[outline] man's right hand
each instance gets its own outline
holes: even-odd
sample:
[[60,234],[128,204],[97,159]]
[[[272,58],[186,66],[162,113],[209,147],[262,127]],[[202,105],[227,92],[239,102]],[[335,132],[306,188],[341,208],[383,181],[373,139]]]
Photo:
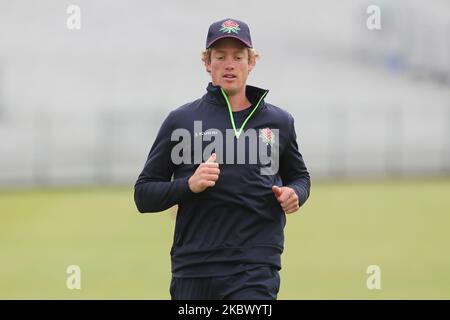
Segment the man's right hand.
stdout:
[[188,180],[189,187],[192,192],[197,193],[204,191],[206,188],[214,186],[219,177],[220,170],[219,165],[216,161],[216,155],[217,154],[213,153],[206,162],[200,164],[193,175]]

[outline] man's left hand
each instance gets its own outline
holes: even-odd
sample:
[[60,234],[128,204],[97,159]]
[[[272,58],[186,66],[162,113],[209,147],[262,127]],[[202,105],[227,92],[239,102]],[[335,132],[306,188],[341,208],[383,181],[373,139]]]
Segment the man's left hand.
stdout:
[[292,188],[288,187],[280,187],[273,185],[272,190],[274,193],[276,198],[280,204],[283,210],[286,214],[288,214],[296,212],[299,208],[299,202],[298,197],[294,190]]

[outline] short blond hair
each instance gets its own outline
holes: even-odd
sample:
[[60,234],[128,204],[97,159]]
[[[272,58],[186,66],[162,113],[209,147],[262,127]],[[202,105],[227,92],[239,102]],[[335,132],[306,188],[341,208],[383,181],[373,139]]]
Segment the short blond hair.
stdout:
[[[261,58],[259,54],[255,49],[251,48],[246,48],[248,53],[248,61],[251,62],[256,63],[256,60]],[[201,55],[201,60],[206,64],[210,64],[211,62],[211,56],[212,48],[210,48],[202,50]]]

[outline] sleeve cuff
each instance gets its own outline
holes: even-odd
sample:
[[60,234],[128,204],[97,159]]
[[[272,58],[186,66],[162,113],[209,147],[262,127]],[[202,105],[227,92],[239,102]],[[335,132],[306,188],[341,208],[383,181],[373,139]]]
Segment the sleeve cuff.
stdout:
[[196,193],[192,192],[189,186],[188,179],[189,181],[190,176],[185,177],[179,178],[174,180],[175,186],[175,188],[179,196],[179,201],[186,200],[184,199],[188,198]]
[[299,185],[292,184],[286,186],[289,187],[293,189],[296,193],[298,197],[299,203],[299,207],[301,207],[307,200],[309,196],[309,192],[303,186]]

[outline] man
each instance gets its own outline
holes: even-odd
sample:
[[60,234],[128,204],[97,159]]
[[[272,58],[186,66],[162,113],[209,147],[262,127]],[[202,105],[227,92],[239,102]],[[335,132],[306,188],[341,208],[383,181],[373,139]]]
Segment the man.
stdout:
[[231,18],[213,23],[209,28],[203,60],[212,80],[204,96],[171,112],[163,123],[148,156],[146,164],[135,185],[135,202],[140,213],[163,211],[177,204],[178,208],[171,256],[172,260],[172,278],[170,289],[172,299],[276,299],[280,284],[279,273],[284,242],[285,215],[296,211],[309,197],[310,177],[297,145],[293,117],[285,111],[264,101],[268,91],[246,84],[248,75],[255,65],[257,54],[253,48],[248,26],[243,22]]

